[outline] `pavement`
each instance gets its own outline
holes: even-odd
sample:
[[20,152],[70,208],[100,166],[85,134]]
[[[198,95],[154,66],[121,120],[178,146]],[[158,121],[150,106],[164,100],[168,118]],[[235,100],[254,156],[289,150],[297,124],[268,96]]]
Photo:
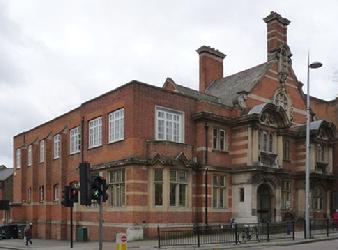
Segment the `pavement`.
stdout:
[[[203,245],[200,247],[194,246],[172,247],[161,247],[161,249],[176,250],[189,250],[196,249],[203,250],[234,249],[249,248],[281,246],[287,246],[299,244],[306,244],[314,242],[332,240],[338,240],[338,233],[330,235],[330,237],[322,236],[317,236],[311,239],[303,239],[299,238],[294,240],[290,239],[280,240],[272,240],[268,242],[251,243],[237,244],[239,245],[231,244],[223,244]],[[7,239],[5,240],[0,240],[0,249],[20,249],[18,250],[36,249],[57,250],[70,249],[70,241],[51,240],[33,239],[33,244],[25,247],[23,239]],[[133,250],[158,249],[158,240],[143,240],[141,241],[135,241],[127,243],[127,250]],[[99,245],[97,241],[92,241],[88,242],[73,242],[73,249],[92,250],[99,249]],[[103,242],[103,250],[115,250],[115,242]]]

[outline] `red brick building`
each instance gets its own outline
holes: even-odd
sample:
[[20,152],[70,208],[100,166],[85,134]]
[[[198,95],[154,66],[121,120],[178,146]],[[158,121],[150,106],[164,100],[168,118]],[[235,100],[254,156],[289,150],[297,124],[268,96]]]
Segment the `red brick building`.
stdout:
[[[292,68],[290,48],[287,44],[287,27],[290,21],[273,12],[263,20],[267,23],[267,62],[227,77],[223,77],[223,60],[225,55],[218,50],[205,46],[199,47],[200,73],[199,92],[176,83],[168,77],[162,88],[135,81],[129,83],[82,104],[77,108],[50,121],[14,137],[15,172],[14,181],[14,203],[19,206],[14,212],[16,221],[33,221],[35,237],[60,239],[67,237],[67,224],[69,220],[69,211],[61,206],[60,199],[62,187],[79,179],[78,166],[81,161],[91,162],[92,173],[100,173],[106,177],[109,187],[109,200],[104,206],[104,239],[111,240],[115,234],[134,226],[142,227],[146,236],[154,236],[157,226],[190,226],[200,223],[228,223],[232,217],[240,222],[273,221],[282,221],[286,212],[292,212],[296,218],[304,217],[305,139],[306,105],[305,96]],[[315,114],[311,123],[311,216],[328,216],[331,206],[330,199],[334,186],[335,177],[332,170],[338,167],[333,151],[337,149],[336,131],[337,119],[337,99],[331,102],[319,100],[314,109]],[[88,227],[89,239],[97,239],[98,210],[96,206],[86,207],[75,204],[75,225]],[[329,108],[331,113],[322,113]]]

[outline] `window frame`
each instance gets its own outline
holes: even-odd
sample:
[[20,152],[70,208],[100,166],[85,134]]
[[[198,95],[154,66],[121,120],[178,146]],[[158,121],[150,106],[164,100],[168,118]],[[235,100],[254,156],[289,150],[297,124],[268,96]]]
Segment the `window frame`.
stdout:
[[[173,208],[176,207],[185,207],[185,208],[189,206],[188,202],[188,194],[189,174],[187,170],[177,169],[169,169],[169,207]],[[184,173],[184,180],[180,180],[180,173]],[[183,205],[181,201],[182,201],[181,197],[182,193],[184,196],[184,202]],[[172,172],[175,172],[175,180],[172,179]],[[173,199],[172,201],[172,196],[174,190],[174,201]],[[172,189],[173,185],[174,185],[175,190]],[[184,190],[181,189],[184,187]]]
[[[109,205],[114,208],[121,208],[126,206],[127,197],[126,192],[126,179],[125,168],[121,168],[110,171],[109,172],[109,181],[107,187],[108,185],[109,195]],[[118,196],[116,194],[119,192]],[[118,173],[120,173],[119,175],[118,177]],[[119,178],[119,180],[116,179]]]
[[[212,204],[213,208],[219,209],[223,209],[227,208],[227,181],[227,177],[226,175],[214,174],[212,180]],[[223,183],[222,185],[222,181],[223,179]]]
[[245,202],[245,191],[244,187],[240,187],[239,190],[239,202]]
[[39,202],[44,202],[45,200],[45,195],[44,186],[42,185],[43,186],[39,186]]
[[45,141],[43,138],[41,141],[40,139],[39,146],[39,163],[43,163],[45,160]]
[[16,150],[16,168],[19,169],[21,168],[21,150],[22,149],[18,148]]
[[[214,127],[212,131],[213,145],[212,143],[213,150],[217,150],[219,151],[226,152],[227,150],[227,133],[226,129],[215,127]],[[221,135],[223,132],[223,136]]]
[[81,131],[80,126],[78,126],[71,129],[70,128],[69,137],[69,146],[70,146],[69,150],[70,155],[71,155],[75,154],[80,153],[81,149]]
[[[163,207],[164,205],[164,197],[163,193],[164,189],[164,169],[162,168],[154,168],[153,174],[154,172],[153,179],[153,186],[154,190],[153,192],[154,198],[153,205],[156,207]],[[156,178],[157,177],[156,173],[157,171],[161,171],[161,177],[158,181]],[[160,192],[157,192],[157,187],[161,187],[160,190]],[[160,204],[156,204],[157,200],[159,200],[160,200]],[[157,198],[158,193],[161,197],[158,199]]]
[[[114,143],[119,141],[124,140],[124,126],[125,112],[124,108],[121,108],[109,113],[108,118],[108,143]],[[118,129],[117,127],[118,125]]]
[[289,139],[284,139],[283,142],[283,160],[288,161],[292,160],[290,158],[291,147],[289,146],[291,146],[290,141]]
[[[155,139],[157,140],[174,142],[175,143],[184,143],[184,134],[185,124],[184,122],[185,116],[183,111],[176,110],[159,106],[155,106]],[[160,124],[162,120],[163,122],[163,131],[160,131]],[[160,112],[164,113],[164,117],[159,117]],[[172,116],[171,120],[167,118],[168,115]],[[158,135],[163,133],[163,137]],[[177,119],[175,122],[175,117],[178,118],[178,122]],[[174,132],[178,129],[178,133]],[[170,134],[168,134],[168,131],[171,131]],[[170,138],[169,137],[168,139],[169,135],[171,135]],[[168,125],[171,124],[170,126]],[[174,138],[176,137],[177,139]]]
[[311,206],[312,210],[317,211],[322,211],[324,209],[325,193],[322,188],[317,186],[312,190],[311,191],[311,201],[312,199]]
[[318,143],[316,147],[316,160],[317,162],[326,163],[326,159],[325,148],[326,148],[324,144]]
[[56,134],[53,138],[53,159],[56,160],[54,159],[59,159],[61,154],[61,136],[59,132],[58,134]]
[[31,143],[28,147],[27,154],[27,165],[28,167],[32,166],[33,162],[33,147]]
[[30,186],[27,190],[27,200],[26,198],[27,203],[31,203],[32,201],[32,189]]
[[283,210],[290,209],[291,207],[291,181],[289,180],[284,180],[283,182],[282,180],[281,191],[281,209]]
[[[102,116],[98,116],[100,117],[97,117],[88,121],[88,149],[90,149],[102,146]],[[98,122],[97,123],[97,124],[94,123]],[[96,138],[97,136],[97,140]]]
[[53,201],[58,201],[60,200],[60,196],[59,185],[58,183],[56,184],[54,184],[53,187]]

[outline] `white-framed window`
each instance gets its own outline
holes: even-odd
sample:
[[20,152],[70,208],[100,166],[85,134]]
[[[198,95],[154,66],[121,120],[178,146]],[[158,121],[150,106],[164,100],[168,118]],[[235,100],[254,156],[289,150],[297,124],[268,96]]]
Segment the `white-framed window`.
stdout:
[[169,206],[177,206],[186,207],[187,205],[187,192],[188,180],[187,175],[188,177],[188,172],[184,170],[170,170],[170,199],[169,197],[170,202]]
[[109,114],[109,143],[112,143],[124,139],[124,108],[121,108]]
[[260,151],[269,153],[273,153],[274,151],[273,142],[274,144],[273,134],[266,131],[259,131],[259,147]]
[[91,148],[97,147],[102,145],[102,117],[99,117],[95,119],[89,121],[89,144],[88,148],[90,149]]
[[44,196],[45,198],[44,191],[44,186],[40,186],[39,189],[39,201],[42,202],[44,201]]
[[61,144],[61,136],[62,135],[58,134],[54,136],[53,152],[54,159],[56,159],[60,158]]
[[70,154],[75,154],[80,152],[81,146],[81,135],[80,128],[79,126],[70,130]]
[[33,158],[32,160],[33,157],[32,155],[33,153],[32,147],[31,143],[28,147],[28,152],[27,150],[28,155],[28,159],[27,164],[28,166],[32,166],[32,164]]
[[160,107],[156,107],[156,134],[155,138],[158,140],[166,140],[175,142],[180,143],[184,143],[184,117],[183,112],[176,111]]
[[45,140],[40,140],[39,147],[39,161],[40,163],[44,162],[45,158]]
[[216,208],[225,208],[226,206],[226,176],[222,175],[214,175],[213,178],[213,184],[212,182],[213,188],[212,198],[213,200],[213,207]]
[[57,184],[56,183],[53,187],[53,195],[54,201],[58,201],[59,199],[59,185]]
[[21,149],[17,148],[19,149],[16,149],[16,168],[21,168]]
[[213,149],[222,151],[226,151],[226,131],[224,129],[214,128],[213,131]]
[[290,181],[283,181],[282,184],[281,191],[282,209],[290,209],[291,205],[291,185]]
[[111,171],[109,175],[109,183],[108,183],[110,194],[110,205],[114,207],[122,207],[126,205],[125,190],[125,169],[116,169],[118,170]]
[[30,186],[27,190],[27,203],[30,203],[32,200],[32,195],[31,188]]
[[163,206],[163,169],[157,168],[155,169],[154,170],[154,205],[157,206]]

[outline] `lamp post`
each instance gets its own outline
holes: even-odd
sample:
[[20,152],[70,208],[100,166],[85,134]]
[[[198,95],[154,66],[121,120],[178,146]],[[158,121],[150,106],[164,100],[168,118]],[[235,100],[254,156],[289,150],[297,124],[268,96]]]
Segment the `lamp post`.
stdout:
[[306,175],[305,182],[306,186],[305,191],[305,216],[306,230],[305,232],[306,238],[310,238],[310,224],[309,215],[310,203],[309,205],[310,195],[310,115],[311,117],[310,110],[310,69],[314,69],[322,67],[322,63],[318,62],[314,62],[310,64],[309,57],[309,53],[308,53],[307,74],[307,104],[306,108],[307,114],[306,135]]

